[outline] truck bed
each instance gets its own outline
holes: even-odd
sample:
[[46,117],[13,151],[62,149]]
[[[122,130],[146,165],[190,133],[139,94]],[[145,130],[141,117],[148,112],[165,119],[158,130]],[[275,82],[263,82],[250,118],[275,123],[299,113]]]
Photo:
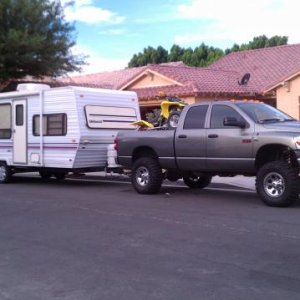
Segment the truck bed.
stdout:
[[[171,168],[176,168],[175,158],[174,141],[175,130],[173,129],[164,130],[156,129],[151,130],[133,131],[127,131],[119,132],[118,139],[122,140],[122,143],[118,144],[118,152],[123,154],[118,157],[118,163],[122,165],[127,167],[131,167],[133,160],[134,155],[139,151],[147,151],[147,149],[153,149],[153,145],[159,145],[159,153],[153,153],[158,157],[160,162],[166,167]],[[135,153],[132,152],[134,148]]]

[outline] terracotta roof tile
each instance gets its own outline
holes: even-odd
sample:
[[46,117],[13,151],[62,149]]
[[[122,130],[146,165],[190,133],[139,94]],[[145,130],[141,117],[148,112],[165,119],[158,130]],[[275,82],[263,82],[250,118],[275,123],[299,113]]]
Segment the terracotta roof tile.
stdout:
[[[261,94],[272,86],[295,73],[300,71],[300,44],[296,44],[245,51],[239,52],[235,52],[225,56],[209,67],[205,68],[189,67],[180,62],[170,63],[133,68],[111,72],[105,72],[68,78],[61,81],[69,84],[92,85],[99,87],[115,89],[119,89],[129,83],[147,70],[158,73],[175,81],[174,83],[169,86],[135,89],[141,99],[153,98],[160,91],[176,96],[191,95],[199,95],[208,93],[219,94],[235,94],[246,95]],[[245,73],[250,73],[251,77],[247,85],[240,85],[239,82]],[[179,83],[177,86],[175,82]]]
[[62,79],[61,81],[71,84],[92,84],[100,86],[98,87],[113,89],[118,89],[128,82],[133,78],[137,76],[144,71],[148,67],[144,66],[144,67],[131,68],[127,69],[109,72],[104,72],[85,75],[70,77]]
[[239,73],[241,75],[245,73],[251,73],[251,78],[249,82],[259,93],[262,93],[270,87],[274,85],[295,73],[300,71],[300,44],[295,44],[293,45],[288,45],[273,47],[238,52],[234,52],[225,56],[210,66],[211,69],[222,70],[232,70]]

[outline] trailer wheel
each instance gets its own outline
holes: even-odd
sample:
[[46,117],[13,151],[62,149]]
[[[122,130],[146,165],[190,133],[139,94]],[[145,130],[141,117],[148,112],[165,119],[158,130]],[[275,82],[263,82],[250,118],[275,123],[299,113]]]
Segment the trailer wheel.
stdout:
[[256,181],[256,188],[257,192],[261,199],[266,205],[276,207],[286,207],[291,205],[297,200],[299,192],[299,179],[297,171],[284,162],[278,161],[274,161],[266,164],[259,169],[257,174]]
[[54,175],[57,180],[61,181],[65,179],[66,175],[66,173],[64,172],[54,172]]
[[183,180],[186,185],[191,188],[196,188],[201,189],[206,187],[210,184],[212,177],[213,176],[206,175],[204,176],[189,176],[183,177]]
[[43,171],[39,171],[39,173],[40,177],[44,180],[50,179],[53,174],[51,172],[42,170]]
[[132,184],[136,191],[141,194],[153,194],[158,192],[161,186],[162,182],[162,171],[160,166],[158,162],[155,158],[147,157],[137,159],[133,165],[131,178]]
[[12,174],[11,169],[10,167],[5,164],[7,163],[0,163],[0,184],[8,183],[11,179]]

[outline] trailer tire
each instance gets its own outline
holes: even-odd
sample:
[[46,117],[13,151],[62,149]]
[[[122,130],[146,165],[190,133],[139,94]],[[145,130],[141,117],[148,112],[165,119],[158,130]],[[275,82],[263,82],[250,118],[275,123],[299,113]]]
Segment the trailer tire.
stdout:
[[193,189],[201,189],[207,187],[211,182],[212,176],[206,175],[202,176],[187,176],[183,177],[183,180],[185,184],[189,187]]
[[4,184],[10,182],[12,176],[12,172],[10,167],[6,165],[6,163],[1,162],[0,165],[0,184]]
[[39,172],[40,177],[44,180],[47,180],[51,178],[53,174],[51,172],[42,170],[40,171]]
[[66,173],[64,172],[55,172],[54,175],[57,180],[61,181],[65,179],[66,175]]
[[299,179],[297,171],[290,166],[284,162],[278,161],[272,161],[262,166],[258,171],[256,179],[256,188],[257,192],[261,199],[266,205],[276,207],[286,207],[291,205],[297,200],[299,192]]
[[162,171],[157,159],[150,157],[143,157],[145,158],[140,158],[135,161],[133,165],[132,172],[131,180],[134,188],[138,193],[143,194],[154,194],[158,192],[161,187],[163,178]]

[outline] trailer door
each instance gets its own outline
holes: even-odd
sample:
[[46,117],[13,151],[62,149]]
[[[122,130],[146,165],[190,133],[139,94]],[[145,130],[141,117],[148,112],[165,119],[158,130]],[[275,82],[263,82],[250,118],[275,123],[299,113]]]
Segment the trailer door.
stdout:
[[24,98],[24,100],[14,100],[13,103],[13,162],[19,164],[27,164],[27,102]]

